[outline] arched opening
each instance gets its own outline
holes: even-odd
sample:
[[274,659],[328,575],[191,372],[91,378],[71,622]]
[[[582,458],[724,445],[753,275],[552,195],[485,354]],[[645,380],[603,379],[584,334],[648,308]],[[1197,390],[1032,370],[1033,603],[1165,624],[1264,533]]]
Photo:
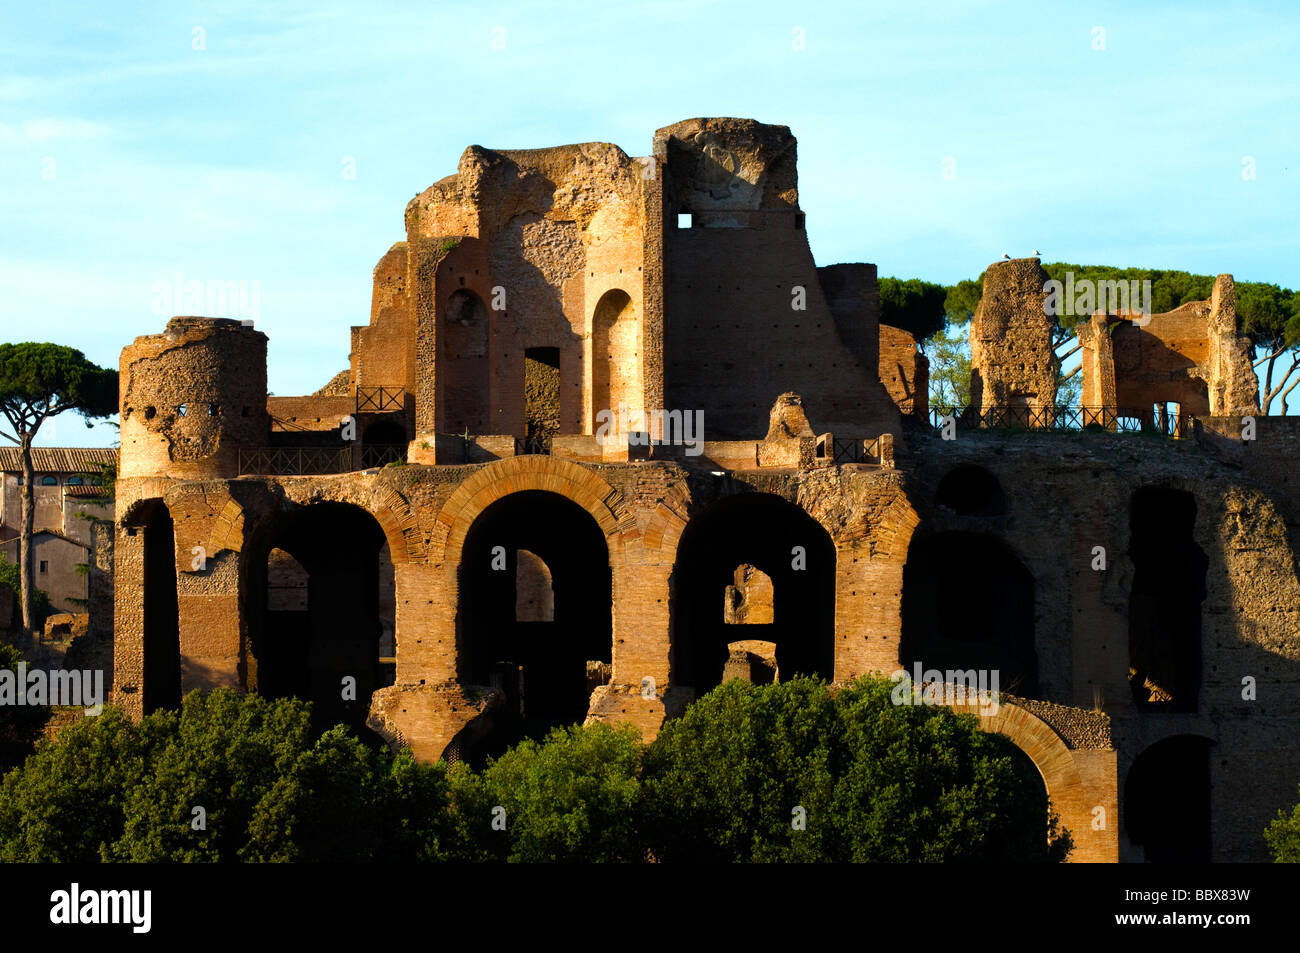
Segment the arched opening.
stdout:
[[257,691],[271,697],[296,697],[313,702],[313,717],[319,728],[343,722],[359,729],[365,724],[373,691],[393,682],[393,568],[383,530],[372,515],[351,503],[323,502],[300,507],[282,516],[275,525],[258,566],[263,599],[250,607],[250,626],[257,665]]
[[1129,553],[1135,568],[1130,598],[1129,627],[1130,683],[1136,705],[1145,710],[1196,711],[1201,675],[1201,605],[1206,596],[1207,556],[1193,538],[1197,505],[1189,491],[1148,486],[1133,493],[1130,511],[1131,539]]
[[999,482],[993,474],[981,467],[973,465],[961,465],[948,472],[940,482],[936,494],[936,503],[962,516],[999,516],[1005,514],[1005,498]]
[[490,726],[479,734],[472,749],[457,752],[458,757],[478,764],[524,737],[540,738],[553,727],[582,722],[590,704],[588,669],[612,662],[612,588],[607,545],[599,525],[583,507],[556,493],[527,489],[507,496],[487,506],[470,527],[460,554],[457,634],[462,682],[501,689],[507,699],[503,707],[489,714]]
[[1136,759],[1128,773],[1124,790],[1124,824],[1130,844],[1142,850],[1144,861],[1155,863],[1208,863],[1211,859],[1211,817],[1209,740],[1199,736],[1179,735],[1154,743]]
[[392,462],[405,460],[408,440],[406,430],[402,423],[392,416],[370,422],[362,434],[362,464],[363,468],[384,466]]
[[947,532],[918,538],[910,545],[903,575],[900,663],[909,670],[919,662],[923,670],[988,672],[989,685],[996,671],[999,690],[1027,696],[1037,694],[1037,665],[1034,635],[1034,578],[1007,545],[992,537],[968,532]]
[[608,408],[617,418],[620,404],[624,404],[632,411],[644,411],[641,383],[641,366],[639,356],[640,331],[631,299],[623,290],[614,289],[605,293],[597,303],[592,320],[592,404],[589,417],[594,428],[596,414]]
[[449,297],[439,329],[441,338],[437,365],[438,375],[440,431],[447,433],[485,434],[490,432],[490,315],[483,301],[469,289],[458,289]]
[[143,529],[143,710],[145,714],[164,708],[179,708],[182,692],[180,653],[176,549],[173,521],[168,507],[159,500],[152,505]]
[[[743,651],[751,672],[768,669],[764,646],[732,646],[739,642],[772,643],[772,678],[803,674],[832,679],[834,674],[835,548],[827,531],[800,507],[774,495],[752,493],[726,497],[692,519],[681,535],[672,577],[672,628],[671,683],[693,688],[698,697],[722,682],[734,651]],[[759,603],[761,583],[754,572],[761,573],[771,586],[770,621],[738,625],[729,595],[734,598],[738,575],[745,589],[752,588]],[[729,669],[738,675],[739,655]],[[745,585],[746,566],[750,570],[749,585]],[[763,618],[762,610],[756,610],[755,619]]]

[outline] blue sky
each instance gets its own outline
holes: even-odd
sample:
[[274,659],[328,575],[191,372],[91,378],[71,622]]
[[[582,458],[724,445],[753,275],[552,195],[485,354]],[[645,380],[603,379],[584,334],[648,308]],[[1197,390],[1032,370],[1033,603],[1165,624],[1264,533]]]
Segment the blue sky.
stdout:
[[[154,310],[156,281],[258,281],[258,327],[270,336],[270,389],[277,394],[310,393],[347,365],[350,326],[368,320],[371,268],[402,231],[402,211],[411,196],[454,170],[467,144],[516,149],[602,139],[644,156],[656,128],[697,115],[745,116],[790,126],[799,140],[801,202],[817,263],[875,261],[883,274],[947,282],[976,275],[991,261],[1040,249],[1046,261],[1165,267],[1300,287],[1300,83],[1295,65],[1300,7],[1294,4],[1080,3],[597,3],[277,4],[274,13],[244,4],[138,3],[127,12],[100,4],[21,4],[4,0],[0,31],[0,340],[49,340],[79,347],[98,363],[116,365],[122,345],[166,323]],[[114,431],[68,418],[42,431],[42,444],[111,443]]]

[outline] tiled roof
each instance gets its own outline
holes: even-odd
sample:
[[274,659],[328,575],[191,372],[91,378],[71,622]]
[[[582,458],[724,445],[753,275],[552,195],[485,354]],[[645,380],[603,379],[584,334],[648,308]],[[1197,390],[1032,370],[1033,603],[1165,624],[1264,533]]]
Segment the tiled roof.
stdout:
[[[32,454],[34,471],[45,473],[81,473],[94,474],[98,471],[97,463],[114,464],[117,460],[117,448],[74,448],[33,447]],[[0,472],[22,472],[20,448],[14,446],[0,447]]]
[[98,497],[107,492],[111,494],[112,488],[93,485],[68,485],[64,484],[64,495],[71,497]]

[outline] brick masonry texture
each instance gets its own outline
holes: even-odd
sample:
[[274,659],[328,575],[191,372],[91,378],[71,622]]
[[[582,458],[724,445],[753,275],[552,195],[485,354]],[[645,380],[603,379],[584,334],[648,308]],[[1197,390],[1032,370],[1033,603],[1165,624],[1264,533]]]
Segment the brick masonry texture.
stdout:
[[[741,642],[727,673],[790,672],[782,656],[805,637],[820,674],[835,682],[904,668],[905,573],[922,565],[917,553],[955,539],[995,548],[1030,581],[1035,690],[1011,695],[980,726],[1007,734],[1033,761],[1084,862],[1141,858],[1126,836],[1125,779],[1153,744],[1181,735],[1208,739],[1211,854],[1217,860],[1266,860],[1262,827],[1295,798],[1300,772],[1300,512],[1294,470],[1300,432],[1293,419],[1259,418],[1257,439],[1243,442],[1241,416],[1258,408],[1241,366],[1248,351],[1235,333],[1231,277],[1221,276],[1213,297],[1137,327],[1118,315],[1084,322],[1084,401],[1203,399],[1194,433],[1182,441],[1113,433],[1003,433],[959,428],[948,441],[926,428],[928,364],[909,334],[880,324],[874,264],[815,266],[798,200],[795,139],[788,128],[742,119],[690,119],[654,132],[649,155],[634,158],[607,142],[513,151],[468,147],[455,172],[421,192],[405,207],[404,234],[376,264],[370,323],[352,329],[350,363],[312,396],[266,397],[267,336],[237,322],[181,316],[122,350],[122,444],[111,584],[98,597],[115,602],[113,702],[139,718],[168,653],[179,654],[181,688],[273,689],[273,614],[302,613],[318,631],[334,631],[314,604],[352,611],[337,595],[352,565],[385,575],[378,599],[391,608],[396,674],[368,694],[368,726],[425,760],[454,755],[477,741],[515,700],[507,681],[489,678],[475,651],[492,632],[474,620],[501,607],[479,597],[483,526],[524,540],[516,625],[561,626],[574,607],[608,609],[609,642],[577,663],[601,676],[585,703],[586,719],[631,722],[649,739],[697,695],[689,647],[723,619],[730,585],[738,629],[720,646]],[[1195,710],[1144,708],[1129,682],[1136,494],[1155,487],[1195,502],[1189,538],[1206,559]],[[972,329],[973,398],[982,408],[1050,402],[1054,377],[1041,264],[1033,258],[991,265]],[[597,440],[597,417],[618,407],[704,414],[700,448]],[[343,449],[347,472],[260,473],[241,464],[243,449]],[[575,588],[549,554],[582,538],[603,549],[602,571]],[[687,609],[701,552],[724,565],[697,618]],[[994,605],[1006,582],[975,561],[952,560],[929,585],[983,572]],[[999,504],[964,504],[945,480],[977,471]],[[554,505],[567,530],[528,540],[529,522]],[[825,581],[824,595],[785,602],[782,590],[805,577]],[[174,582],[178,614],[174,630],[151,609]],[[553,436],[550,453],[528,452],[529,419]],[[316,647],[307,670],[331,672],[340,659]],[[371,452],[397,444],[407,451],[394,466]],[[801,578],[790,554],[799,547],[812,562]]]

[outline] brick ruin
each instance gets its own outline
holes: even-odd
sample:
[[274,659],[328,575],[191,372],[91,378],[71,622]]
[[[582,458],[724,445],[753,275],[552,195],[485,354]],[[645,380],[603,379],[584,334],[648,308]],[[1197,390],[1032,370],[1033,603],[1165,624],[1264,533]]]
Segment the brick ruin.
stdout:
[[[1291,467],[1300,433],[1289,419],[1259,417],[1257,440],[1242,441],[1240,415],[1256,409],[1246,342],[1235,334],[1231,278],[1221,276],[1212,300],[1137,323],[1099,314],[1083,330],[1086,402],[1179,401],[1197,420],[1189,440],[1142,440],[1116,432],[1002,432],[960,425],[954,441],[928,430],[927,361],[906,331],[880,325],[875,265],[815,266],[798,202],[795,139],[787,128],[738,119],[693,119],[657,131],[647,157],[602,142],[520,152],[467,148],[456,172],[417,195],[405,209],[405,235],[377,263],[369,324],[352,329],[350,365],[312,396],[266,397],[267,336],[237,321],[181,316],[122,350],[121,461],[117,493],[114,702],[136,717],[212,685],[313,699],[322,718],[365,726],[423,758],[472,759],[555,724],[586,720],[630,721],[646,736],[726,677],[771,681],[806,672],[840,683],[866,672],[997,670],[1005,697],[981,726],[1007,734],[1034,764],[1083,861],[1266,858],[1262,827],[1294,799],[1300,763],[1300,579],[1296,563],[1300,508]],[[992,265],[972,330],[973,392],[983,408],[1051,405],[1055,383],[1040,264],[1032,258]]]

